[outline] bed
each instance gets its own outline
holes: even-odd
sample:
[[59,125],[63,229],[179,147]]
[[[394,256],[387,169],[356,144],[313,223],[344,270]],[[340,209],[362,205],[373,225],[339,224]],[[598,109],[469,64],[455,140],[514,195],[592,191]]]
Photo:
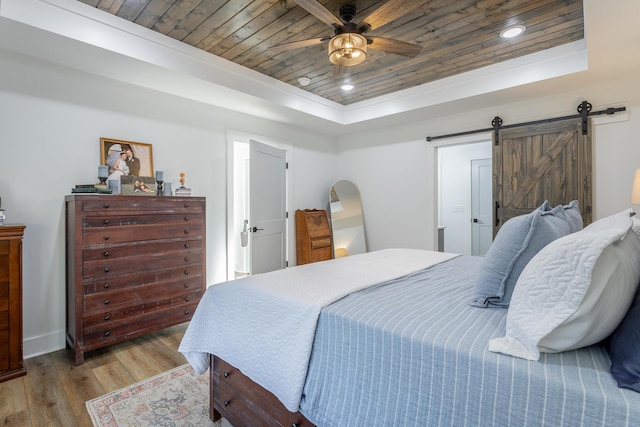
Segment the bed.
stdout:
[[[227,418],[233,425],[341,426],[479,426],[498,425],[537,426],[546,425],[625,426],[638,425],[640,418],[640,392],[619,386],[612,374],[610,352],[601,341],[560,352],[541,351],[537,360],[512,354],[500,347],[518,321],[510,316],[511,308],[481,308],[471,305],[485,258],[418,250],[391,249],[302,266],[212,286],[206,291],[179,348],[198,372],[211,371],[211,419]],[[638,271],[635,286],[623,296],[630,301],[622,304],[626,313],[637,287]],[[623,240],[635,239],[640,257],[640,238],[627,231]],[[628,221],[608,240],[616,246],[621,239],[620,232]],[[534,265],[537,255],[558,256],[558,251],[544,254],[544,247],[529,264]],[[594,234],[580,237],[594,242]],[[532,275],[525,267],[521,277]]]

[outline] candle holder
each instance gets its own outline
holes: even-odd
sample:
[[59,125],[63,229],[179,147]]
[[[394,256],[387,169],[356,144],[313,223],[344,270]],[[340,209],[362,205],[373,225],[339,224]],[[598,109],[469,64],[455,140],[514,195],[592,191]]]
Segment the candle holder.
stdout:
[[157,196],[162,196],[164,195],[163,186],[164,181],[163,176],[163,172],[161,171],[156,171],[155,176],[156,181],[157,185]]
[[106,181],[108,177],[108,166],[104,165],[99,165],[98,170],[98,178],[100,182],[100,185],[104,186],[105,189],[106,187]]

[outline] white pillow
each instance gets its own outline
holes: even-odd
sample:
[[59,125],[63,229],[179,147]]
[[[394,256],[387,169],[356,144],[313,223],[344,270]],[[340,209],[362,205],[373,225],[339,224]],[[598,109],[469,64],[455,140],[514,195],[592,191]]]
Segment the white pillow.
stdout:
[[596,343],[610,335],[621,321],[629,308],[640,280],[640,239],[631,230],[632,222],[628,210],[595,222],[582,230],[551,242],[537,254],[524,269],[515,287],[507,317],[506,337],[490,340],[489,350],[531,360],[538,360],[541,352],[559,352],[582,347]]

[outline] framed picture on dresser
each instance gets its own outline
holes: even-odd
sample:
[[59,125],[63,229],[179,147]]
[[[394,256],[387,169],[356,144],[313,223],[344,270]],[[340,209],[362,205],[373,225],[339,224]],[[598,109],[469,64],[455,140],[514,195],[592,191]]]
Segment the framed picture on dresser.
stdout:
[[128,175],[128,176],[121,176],[121,195],[129,195],[152,196],[156,195],[157,189],[157,185],[154,178]]
[[122,176],[128,175],[144,177],[153,177],[154,173],[153,164],[152,145],[145,143],[106,138],[100,138],[100,158],[101,164],[109,166],[109,180],[115,180]]

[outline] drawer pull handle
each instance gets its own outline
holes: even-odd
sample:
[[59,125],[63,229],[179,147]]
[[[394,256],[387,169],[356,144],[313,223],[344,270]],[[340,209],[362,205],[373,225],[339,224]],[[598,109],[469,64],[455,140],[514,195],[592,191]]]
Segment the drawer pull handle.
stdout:
[[185,288],[189,288],[190,286],[189,282],[188,284],[187,282],[184,286]]
[[184,258],[185,262],[189,262],[189,257],[186,257]]
[[185,229],[184,233],[187,234],[191,233],[190,232],[190,230],[189,229]]
[[299,427],[299,423],[292,423],[292,427]]
[[231,402],[230,400],[227,400],[223,402],[224,406],[227,407],[229,406]]
[[106,241],[110,240],[109,239],[109,236],[107,235],[106,235],[102,238]]
[[189,295],[188,297],[187,295],[184,299],[185,302],[188,302],[190,299]]
[[189,248],[189,246],[190,248],[189,243],[185,243],[184,246],[185,248]]
[[227,378],[230,376],[230,372],[224,372],[223,375],[226,379]]
[[106,219],[103,221],[104,225],[107,225],[111,222],[107,219]]
[[104,254],[105,257],[109,257],[110,255],[110,254],[107,250]]
[[109,267],[105,267],[104,270],[105,273],[110,271],[110,268]]
[[184,272],[185,275],[188,275],[189,273],[188,269],[187,271],[186,269]]
[[188,208],[190,206],[189,203],[185,203],[184,206],[186,208]]
[[185,221],[189,221],[190,219],[190,217],[189,216],[185,216],[184,219]]
[[107,299],[105,301],[104,299],[104,304],[107,305],[111,302],[109,301],[111,300]]
[[104,336],[107,337],[110,335],[110,331],[106,331],[105,333],[104,331]]
[[110,287],[110,283],[109,285],[108,283],[104,285],[105,290],[106,289],[109,289]]
[[111,206],[107,203],[106,203],[102,206],[105,208],[109,208]]
[[104,320],[106,321],[110,320],[110,315],[106,315],[105,317],[104,315]]

